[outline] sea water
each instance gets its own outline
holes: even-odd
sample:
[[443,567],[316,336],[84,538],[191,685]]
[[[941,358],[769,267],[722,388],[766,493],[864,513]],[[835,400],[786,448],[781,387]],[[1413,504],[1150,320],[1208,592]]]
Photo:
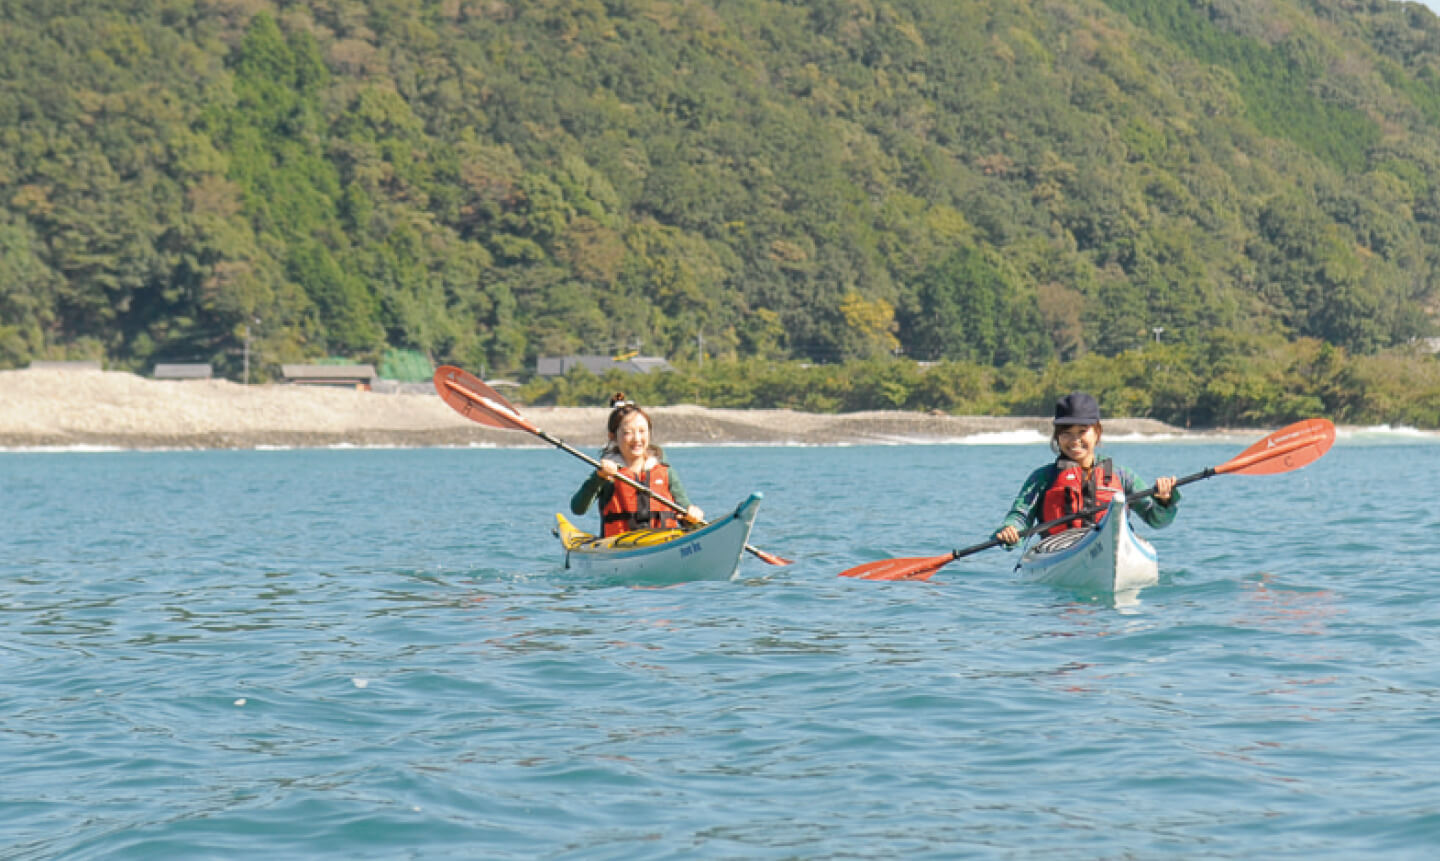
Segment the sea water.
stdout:
[[[1353,858],[1432,858],[1440,845],[1440,506],[1434,501],[1440,442],[1391,434],[1343,438],[1325,458],[1298,472],[1264,477],[1220,476],[1184,487],[1181,516],[1165,531],[1139,527],[1161,554],[1161,583],[1127,599],[1071,593],[1013,579],[1014,554],[996,548],[949,564],[929,583],[878,583],[836,577],[845,568],[888,556],[928,556],[987,540],[1026,474],[1049,457],[1044,444],[673,448],[669,456],[697,504],[718,517],[755,489],[766,494],[751,544],[796,560],[776,568],[746,554],[737,581],[647,589],[586,582],[565,571],[551,525],[589,469],[561,451],[474,449],[0,453],[0,857],[9,858]],[[1109,443],[1111,457],[1145,475],[1194,473],[1238,454],[1247,438]]]

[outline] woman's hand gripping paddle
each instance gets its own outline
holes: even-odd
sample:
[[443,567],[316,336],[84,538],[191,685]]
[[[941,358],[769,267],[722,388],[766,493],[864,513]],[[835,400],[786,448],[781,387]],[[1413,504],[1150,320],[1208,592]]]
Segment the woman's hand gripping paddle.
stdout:
[[[463,416],[486,426],[507,430],[521,430],[529,433],[599,469],[600,462],[547,433],[529,421],[501,396],[482,381],[461,369],[451,366],[442,366],[436,370],[433,380],[437,392],[445,402]],[[617,479],[626,483],[679,513],[684,514],[685,509],[672,500],[623,475],[618,475]],[[790,565],[792,561],[746,544],[744,549],[769,564],[779,566]]]
[[[1326,453],[1334,442],[1335,428],[1329,420],[1309,419],[1292,424],[1270,434],[1225,463],[1176,480],[1176,487],[1220,474],[1268,475],[1296,470],[1318,459]],[[933,557],[895,558],[867,563],[841,572],[840,576],[872,580],[926,580],[941,568],[955,560],[1002,544],[998,537],[982,543]],[[1076,517],[1072,515],[1036,525],[1020,533],[1022,538],[1048,530]],[[1155,489],[1151,488],[1134,495],[1133,500],[1155,495]],[[1097,508],[1084,510],[1080,515],[1099,513]]]

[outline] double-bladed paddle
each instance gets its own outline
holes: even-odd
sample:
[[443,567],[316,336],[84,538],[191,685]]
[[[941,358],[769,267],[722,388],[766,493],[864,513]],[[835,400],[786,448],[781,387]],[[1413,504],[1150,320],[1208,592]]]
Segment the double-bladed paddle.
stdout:
[[[486,426],[507,430],[519,430],[527,432],[599,469],[601,465],[599,461],[547,433],[521,415],[517,409],[481,380],[457,367],[442,366],[434,373],[433,380],[437,392],[445,402],[463,416]],[[616,475],[617,480],[622,481],[681,514],[686,511],[679,504],[624,475]],[[789,565],[792,561],[747,544],[743,548],[768,564],[780,566]]]
[[[1176,487],[1220,474],[1266,475],[1286,472],[1301,468],[1323,456],[1335,441],[1335,427],[1327,419],[1308,419],[1287,426],[1268,435],[1225,463],[1175,480]],[[840,576],[872,580],[926,580],[941,568],[955,560],[1003,544],[997,537],[988,541],[934,557],[894,558],[867,563],[841,572]],[[1104,508],[1097,507],[1034,526],[1020,533],[1021,538],[1045,531],[1081,516],[1097,513]],[[1139,499],[1154,495],[1155,489],[1151,488],[1135,494],[1131,499]]]

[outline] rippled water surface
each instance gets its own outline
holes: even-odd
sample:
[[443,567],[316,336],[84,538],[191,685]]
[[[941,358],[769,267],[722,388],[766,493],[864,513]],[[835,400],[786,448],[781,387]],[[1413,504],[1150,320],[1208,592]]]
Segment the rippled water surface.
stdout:
[[[1298,473],[1258,478],[1223,476],[1189,486],[1175,526],[1145,533],[1161,552],[1162,582],[1128,603],[1012,581],[1013,555],[995,549],[951,564],[931,583],[872,583],[834,576],[852,565],[889,556],[932,555],[985,540],[1028,470],[1047,458],[1044,445],[817,448],[677,448],[670,457],[697,501],[714,517],[756,489],[766,494],[752,544],[798,560],[779,569],[747,555],[738,581],[644,590],[578,580],[564,571],[550,525],[587,469],[558,450],[386,450],[0,454],[0,857],[741,858],[1428,858],[1440,842],[1440,662],[1438,443],[1344,438],[1326,458]],[[1194,472],[1237,455],[1249,440],[1109,445],[1113,457],[1145,474]]]

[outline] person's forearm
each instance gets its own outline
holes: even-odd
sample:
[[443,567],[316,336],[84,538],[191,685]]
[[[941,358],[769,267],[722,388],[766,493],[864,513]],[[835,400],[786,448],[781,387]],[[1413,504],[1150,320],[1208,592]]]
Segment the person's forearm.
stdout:
[[607,483],[594,473],[584,482],[571,499],[571,510],[576,516],[585,514],[598,495],[602,492]]

